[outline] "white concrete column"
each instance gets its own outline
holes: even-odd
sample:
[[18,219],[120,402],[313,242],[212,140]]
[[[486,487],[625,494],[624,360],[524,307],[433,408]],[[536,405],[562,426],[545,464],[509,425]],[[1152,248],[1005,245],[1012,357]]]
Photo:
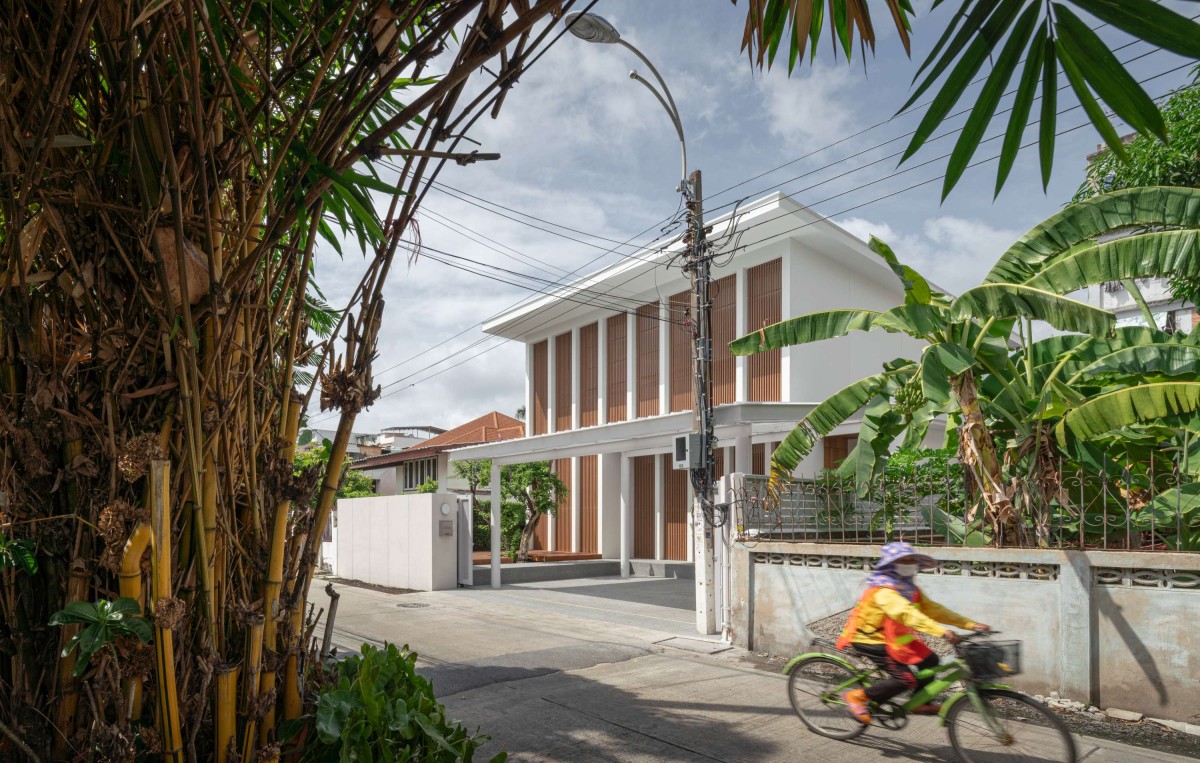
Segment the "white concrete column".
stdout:
[[598,425],[607,424],[607,387],[608,365],[608,353],[607,320],[604,316],[597,321],[598,328],[597,335],[597,391],[598,395],[597,420]]
[[638,317],[636,312],[626,313],[626,343],[627,361],[626,365],[627,383],[626,419],[630,421],[638,418],[636,403],[637,376],[636,361],[636,340]]
[[[554,551],[558,550],[556,546],[556,516],[546,514],[540,521],[546,524],[546,551]],[[556,461],[550,459],[551,470],[557,473],[555,469]]]
[[632,463],[630,458],[620,453],[620,521],[620,577],[629,577],[631,572],[630,563],[633,541],[633,506],[632,483]]
[[[735,336],[740,337],[745,335],[747,331],[747,286],[746,271],[745,267],[739,267],[735,274],[736,295],[735,304]],[[735,356],[735,401],[742,402],[748,399],[747,356]]]
[[534,423],[535,413],[533,371],[533,343],[526,344],[525,403],[525,436],[530,437],[534,435]]
[[490,485],[491,495],[490,499],[491,519],[490,525],[491,557],[490,563],[491,571],[491,587],[497,589],[501,587],[501,489],[500,465],[493,459],[491,468]]
[[665,300],[659,303],[658,310],[659,323],[658,330],[658,378],[659,382],[658,397],[658,410],[660,415],[670,412],[669,387],[670,368],[669,363],[669,335],[670,321],[669,302]]
[[663,492],[664,480],[662,470],[662,456],[654,453],[654,508],[655,526],[654,530],[655,544],[655,560],[661,560],[665,559],[664,505],[663,500]]
[[557,431],[556,424],[556,401],[557,358],[555,337],[552,335],[547,338],[547,397],[548,401],[547,408],[547,433],[553,433]]
[[579,419],[580,405],[580,364],[579,327],[571,329],[571,386],[572,394],[571,417],[571,429],[578,429],[580,425]]
[[752,474],[752,443],[750,434],[748,432],[743,435],[736,436],[735,443],[736,448],[735,457],[736,462],[733,469],[728,471],[746,474]]
[[[703,524],[703,516],[698,516],[699,508],[699,504],[696,498],[695,492],[690,479],[687,480],[686,492],[689,510],[687,515],[686,524],[687,537],[691,538],[695,537],[696,530],[698,525]],[[694,543],[688,543],[686,551],[686,561],[690,562],[694,562],[696,558]]]
[[579,493],[580,479],[580,457],[573,457],[570,459],[571,465],[571,481],[569,487],[569,495],[571,518],[572,537],[570,550],[574,553],[579,553],[581,546],[581,502]]

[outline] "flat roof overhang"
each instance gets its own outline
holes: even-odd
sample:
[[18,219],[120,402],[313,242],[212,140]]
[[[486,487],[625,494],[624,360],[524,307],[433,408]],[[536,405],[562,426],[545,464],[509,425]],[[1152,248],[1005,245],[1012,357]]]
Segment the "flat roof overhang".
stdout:
[[[460,448],[449,451],[451,461],[489,459],[499,464],[506,464],[617,452],[627,452],[633,454],[669,451],[675,437],[692,431],[693,411],[682,411],[674,413],[603,425]],[[714,433],[721,448],[733,443],[724,441],[740,436],[786,435],[818,403],[744,402],[719,406],[714,409]]]

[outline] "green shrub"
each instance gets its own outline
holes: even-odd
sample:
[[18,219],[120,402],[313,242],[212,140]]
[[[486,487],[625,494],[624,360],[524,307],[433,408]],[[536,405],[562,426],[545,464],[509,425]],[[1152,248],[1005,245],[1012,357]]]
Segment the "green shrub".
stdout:
[[[306,763],[331,763],[343,761],[382,761],[448,763],[459,760],[469,763],[477,749],[489,737],[470,734],[465,727],[447,718],[444,708],[436,699],[430,682],[415,672],[417,654],[386,642],[382,649],[363,644],[361,657],[354,656],[332,665],[337,682],[321,691],[315,714],[315,738],[305,746],[302,760]],[[506,752],[491,758],[491,763],[502,763],[506,758]]]

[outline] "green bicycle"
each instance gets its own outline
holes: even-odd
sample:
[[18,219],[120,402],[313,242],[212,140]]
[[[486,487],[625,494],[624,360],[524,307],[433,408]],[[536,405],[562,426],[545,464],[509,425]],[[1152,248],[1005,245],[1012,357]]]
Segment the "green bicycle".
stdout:
[[[903,704],[888,702],[870,705],[874,724],[895,731],[907,725],[909,713],[958,683],[962,685],[944,703],[939,714],[940,724],[946,727],[953,750],[963,763],[1017,763],[1021,761],[1039,761],[1045,763],[1076,763],[1075,743],[1065,724],[1051,710],[1035,700],[993,680],[1020,672],[1020,642],[978,641],[979,637],[997,634],[981,632],[963,636],[955,647],[956,659],[917,674],[919,678],[934,679]],[[816,734],[839,740],[851,740],[868,728],[849,713],[841,696],[844,691],[868,687],[873,680],[884,677],[883,670],[858,658],[851,652],[837,651],[833,644],[819,639],[812,642],[815,648],[833,649],[836,653],[812,651],[795,657],[787,665],[789,702],[803,723]]]

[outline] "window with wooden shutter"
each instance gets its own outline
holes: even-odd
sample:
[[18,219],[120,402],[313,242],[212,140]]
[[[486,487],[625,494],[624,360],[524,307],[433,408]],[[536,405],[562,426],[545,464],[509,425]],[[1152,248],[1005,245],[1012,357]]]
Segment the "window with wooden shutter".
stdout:
[[659,414],[659,327],[657,302],[639,308],[637,312],[636,341],[636,413],[638,418]]
[[544,340],[533,345],[532,371],[533,405],[534,409],[532,413],[534,435],[547,434],[548,427],[548,342]]
[[737,293],[736,276],[730,275],[714,281],[710,288],[713,348],[712,373],[712,397],[714,405],[729,404],[735,402],[736,392],[736,360],[729,348],[729,343],[736,339],[736,317]]
[[669,347],[669,399],[671,412],[690,410],[693,406],[693,380],[692,335],[685,318],[690,313],[691,291],[684,291],[669,298],[669,315],[672,322],[668,327]]
[[[747,333],[753,332],[782,320],[782,259],[777,259],[747,270]],[[748,391],[747,400],[752,401],[781,401],[781,349],[775,349],[747,357]]]
[[598,425],[598,325],[594,323],[580,328],[579,335],[579,423],[580,427],[589,427]]
[[572,405],[573,401],[572,376],[572,335],[569,331],[555,337],[555,431],[566,431],[572,429]]
[[607,421],[611,423],[625,421],[627,417],[627,338],[628,318],[627,314],[621,313],[607,318],[606,379]]

